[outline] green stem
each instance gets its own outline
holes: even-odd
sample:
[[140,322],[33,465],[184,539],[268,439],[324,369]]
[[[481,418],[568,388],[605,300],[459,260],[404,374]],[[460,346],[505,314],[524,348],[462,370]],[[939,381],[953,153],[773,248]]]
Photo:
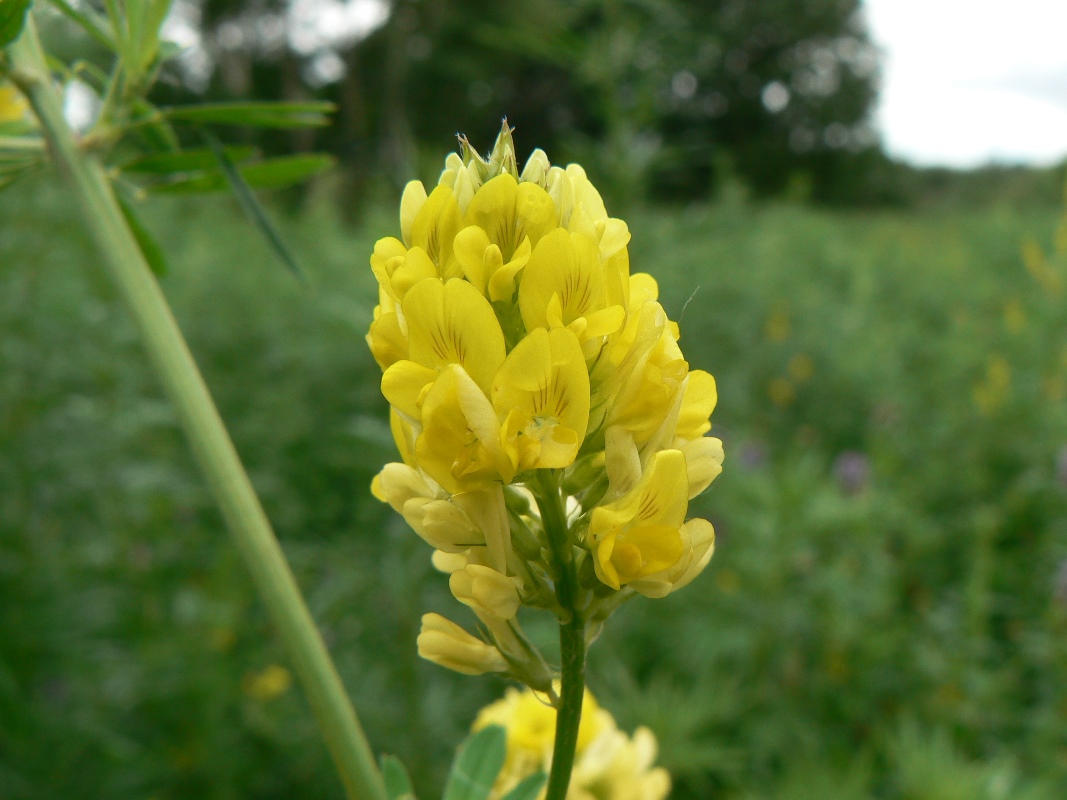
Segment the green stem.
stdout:
[[90,229],[112,277],[137,324],[147,352],[174,405],[200,465],[293,662],[350,798],[357,800],[386,800],[384,786],[361,726],[270,525],[163,294],[153,276],[123,216],[101,163],[93,156],[82,153],[65,119],[32,20],[28,20],[22,37],[9,47],[12,77],[28,97],[60,168],[72,183]]
[[555,470],[543,470],[538,472],[539,490],[537,499],[543,523],[558,573],[556,584],[557,599],[563,612],[560,626],[561,678],[552,765],[547,787],[546,800],[564,800],[568,791],[575,757],[584,693],[584,678],[586,647],[586,623],[578,609],[578,584],[569,532],[558,477]]

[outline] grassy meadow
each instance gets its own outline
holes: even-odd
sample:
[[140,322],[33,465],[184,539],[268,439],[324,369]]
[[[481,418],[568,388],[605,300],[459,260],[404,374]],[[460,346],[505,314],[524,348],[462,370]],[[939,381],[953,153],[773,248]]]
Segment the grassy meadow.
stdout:
[[[726,445],[725,472],[692,509],[715,523],[719,548],[705,575],[662,602],[632,601],[614,617],[591,652],[590,686],[623,727],[651,726],[675,782],[674,798],[748,800],[1051,800],[1067,796],[1067,448],[1067,263],[1043,263],[1037,251],[1052,252],[1061,208],[1018,204],[892,212],[831,212],[797,204],[755,205],[730,192],[717,204],[629,213],[632,270],[653,272],[691,364],[717,376],[720,402],[712,421]],[[0,799],[341,798],[339,783],[269,623],[90,241],[60,186],[28,182],[0,195]],[[145,213],[171,259],[162,282],[333,653],[376,751],[397,753],[411,768],[421,797],[430,799],[477,709],[505,689],[493,678],[464,678],[416,658],[419,616],[430,609],[472,623],[429,563],[429,548],[369,494],[370,478],[393,454],[376,367],[363,341],[376,291],[367,260],[375,238],[397,232],[391,200],[348,227],[323,195],[314,194],[282,224],[311,281],[308,290],[284,271],[227,199],[157,201]],[[533,618],[527,628],[547,643],[555,625]]]

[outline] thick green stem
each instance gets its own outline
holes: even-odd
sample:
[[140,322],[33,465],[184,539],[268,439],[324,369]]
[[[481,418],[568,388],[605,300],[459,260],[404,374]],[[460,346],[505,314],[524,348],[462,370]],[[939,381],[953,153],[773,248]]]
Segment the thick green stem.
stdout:
[[539,473],[538,505],[557,571],[556,594],[563,613],[560,626],[561,664],[561,677],[552,765],[547,787],[546,800],[564,800],[568,791],[576,750],[584,692],[584,677],[586,646],[586,622],[579,612],[577,600],[578,584],[569,532],[559,482],[559,476],[553,470],[544,470]]
[[384,786],[358,719],[269,523],[167,303],[126,222],[101,163],[95,157],[81,153],[65,118],[31,19],[20,39],[9,47],[12,78],[28,96],[57,163],[73,185],[89,227],[113,279],[136,322],[148,354],[176,409],[199,463],[272,618],[288,650],[350,798],[361,800],[386,800]]

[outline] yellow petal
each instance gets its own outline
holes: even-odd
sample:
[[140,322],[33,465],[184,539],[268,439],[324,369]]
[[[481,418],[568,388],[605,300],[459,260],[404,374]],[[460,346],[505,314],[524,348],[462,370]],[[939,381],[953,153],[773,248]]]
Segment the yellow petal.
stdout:
[[[464,228],[457,234],[454,244],[454,251],[456,259],[465,276],[481,293],[485,294],[489,278],[492,273],[488,269],[485,257],[486,252],[492,245],[484,230],[476,225],[471,225]],[[500,253],[499,248],[495,252]]]
[[675,434],[677,437],[689,440],[699,438],[711,428],[709,419],[717,403],[717,391],[715,379],[711,374],[701,370],[689,371],[688,381],[680,412]]
[[510,353],[493,381],[492,393],[493,403],[499,417],[514,421],[516,410],[526,423],[522,429],[508,432],[517,437],[526,437],[538,441],[538,448],[531,449],[535,462],[515,465],[518,470],[533,468],[562,468],[572,463],[586,434],[589,410],[589,379],[579,341],[569,330],[560,327],[550,331],[540,328],[529,333]]
[[721,474],[724,455],[722,443],[720,439],[713,437],[701,437],[685,443],[681,448],[686,460],[686,468],[689,484],[688,496],[691,499],[705,490],[716,477]]
[[422,398],[426,390],[438,377],[438,371],[409,360],[401,360],[393,364],[384,372],[381,384],[382,393],[392,407],[416,421],[420,418]]
[[542,238],[534,248],[519,287],[519,301],[520,311],[527,330],[548,326],[547,310],[553,295],[557,295],[563,325],[568,325],[576,319],[604,308],[605,302],[603,275],[595,242],[586,235],[569,233],[564,229],[558,228]]
[[508,259],[520,241],[516,238],[515,207],[518,183],[510,174],[504,173],[484,183],[478,190],[468,206],[464,220],[466,225],[476,225],[485,231],[490,241],[497,244]]
[[398,361],[408,357],[408,347],[406,338],[401,330],[398,315],[394,312],[380,314],[372,323],[366,338],[373,356],[383,372]]
[[532,246],[536,245],[544,235],[559,227],[559,212],[548,193],[540,186],[534,183],[523,182],[518,185],[515,200],[515,210],[517,229],[517,236],[520,241],[524,236],[528,237]]
[[410,232],[411,244],[422,248],[437,266],[440,275],[444,280],[455,276],[458,272],[453,256],[453,241],[461,226],[461,215],[451,189],[446,186],[438,186],[429,195],[412,222]]
[[424,366],[439,369],[449,364],[459,364],[486,393],[497,370],[504,361],[505,345],[502,331],[489,301],[471,284],[461,280],[451,280],[444,284],[437,280],[424,280],[412,287],[404,298],[403,311],[408,327],[410,359]]
[[419,212],[426,201],[427,195],[425,188],[421,181],[413,180],[406,185],[402,195],[400,207],[400,218],[402,237],[407,246],[412,246],[411,234],[413,223]]
[[421,408],[422,431],[416,441],[415,450],[417,464],[444,488],[454,494],[491,488],[501,481],[498,466],[502,459],[497,420],[491,404],[473,380],[458,365],[451,365],[443,370],[426,395]]

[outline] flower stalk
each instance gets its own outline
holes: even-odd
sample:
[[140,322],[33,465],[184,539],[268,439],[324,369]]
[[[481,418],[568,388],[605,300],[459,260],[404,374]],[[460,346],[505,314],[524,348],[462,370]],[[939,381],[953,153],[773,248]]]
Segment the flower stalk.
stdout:
[[561,655],[560,688],[557,704],[556,727],[551,770],[547,786],[546,800],[564,800],[568,791],[577,745],[585,687],[586,623],[578,607],[578,584],[568,526],[561,496],[557,470],[540,470],[538,476],[540,489],[536,497],[558,574],[556,584],[557,598],[562,614],[560,622],[560,651]]
[[386,800],[385,788],[355,712],[272,529],[165,298],[127,224],[101,162],[93,155],[82,151],[65,117],[31,18],[19,39],[8,47],[10,78],[28,98],[57,164],[73,186],[87,224],[111,276],[136,323],[148,355],[175,408],[199,464],[293,662],[350,798],[362,800]]

